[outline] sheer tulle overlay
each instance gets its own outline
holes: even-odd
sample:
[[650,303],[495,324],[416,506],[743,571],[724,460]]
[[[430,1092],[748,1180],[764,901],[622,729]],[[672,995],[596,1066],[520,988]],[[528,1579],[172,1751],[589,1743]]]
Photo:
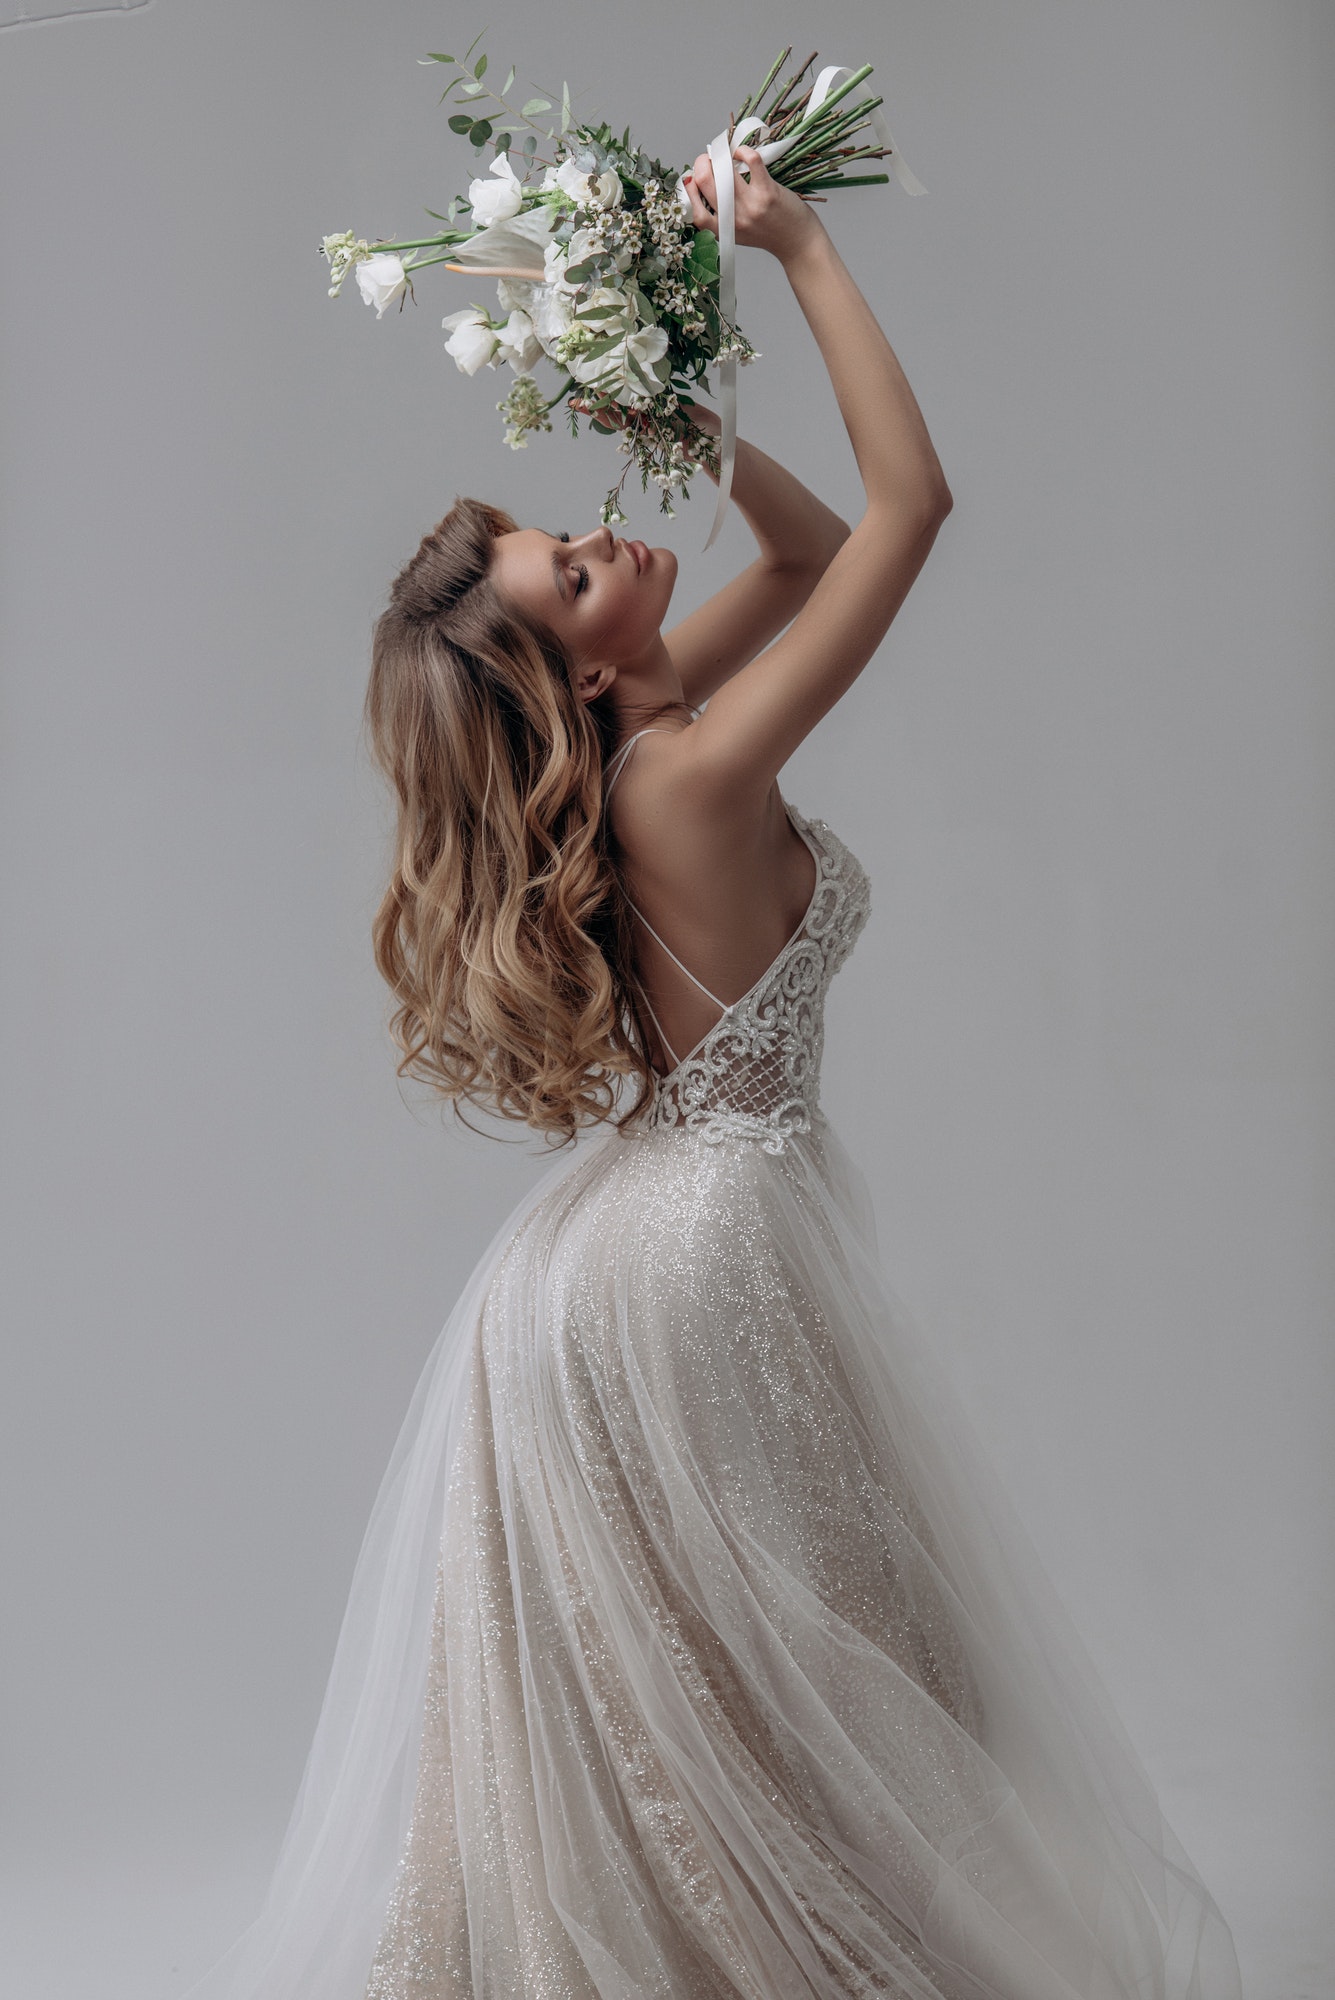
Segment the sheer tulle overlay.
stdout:
[[1228,1927],[1160,1813],[1152,1788],[940,1370],[880,1274],[863,1180],[818,1107],[823,993],[867,917],[866,875],[828,827],[793,815],[818,864],[804,925],[766,975],[659,1087],[651,1120],[633,1138],[613,1134],[552,1169],[499,1232],[443,1330],[414,1398],[364,1541],[315,1742],[264,1913],[192,2000],[871,2000],[1238,2000],[1239,1978]]

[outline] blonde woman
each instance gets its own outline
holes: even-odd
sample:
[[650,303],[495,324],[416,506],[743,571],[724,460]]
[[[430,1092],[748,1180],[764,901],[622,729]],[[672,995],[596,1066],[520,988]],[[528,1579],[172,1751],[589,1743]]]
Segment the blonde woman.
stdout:
[[[836,832],[783,799],[777,774],[873,657],[952,509],[946,478],[903,370],[815,213],[738,147],[737,239],[779,259],[829,372],[867,497],[853,529],[753,446],[738,448],[735,497],[759,544],[755,561],[701,610],[665,631],[677,566],[670,551],[458,501],[399,575],[375,635],[367,717],[399,811],[392,878],[374,928],[403,1071],[562,1142],[601,1122],[606,1136],[551,1168],[480,1261],[423,1375],[367,1532],[311,1757],[265,1913],[199,1992],[294,2000],[1122,2000],[1237,2000],[1229,1930],[1159,1812],[1152,1788],[957,1408],[880,1279],[860,1180],[819,1107],[823,997],[869,913],[868,878]],[[702,155],[690,186],[697,227],[713,227],[715,183]]]

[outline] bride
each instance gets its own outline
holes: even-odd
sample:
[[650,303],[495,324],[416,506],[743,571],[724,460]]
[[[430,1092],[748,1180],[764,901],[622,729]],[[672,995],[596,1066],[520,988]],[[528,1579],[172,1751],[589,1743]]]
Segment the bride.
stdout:
[[[818,1104],[824,994],[869,913],[867,876],[835,832],[781,797],[777,774],[874,655],[953,505],[943,472],[901,367],[818,218],[738,147],[736,237],[779,259],[829,370],[866,494],[853,530],[753,446],[738,446],[735,497],[760,546],[756,561],[701,609],[664,634],[676,559],[609,532],[522,527],[478,501],[459,500],[399,575],[376,631],[367,716],[400,810],[394,872],[374,929],[404,1072],[563,1141],[600,1122],[605,1136],[549,1169],[481,1258],[424,1371],[370,1520],[306,1772],[263,1914],[195,1993],[199,2000],[1011,2000],[1238,2000],[1229,1929],[1170,1829],[1101,1685],[949,1391],[879,1275],[864,1185]],[[689,184],[696,227],[714,227],[715,186],[704,154]]]

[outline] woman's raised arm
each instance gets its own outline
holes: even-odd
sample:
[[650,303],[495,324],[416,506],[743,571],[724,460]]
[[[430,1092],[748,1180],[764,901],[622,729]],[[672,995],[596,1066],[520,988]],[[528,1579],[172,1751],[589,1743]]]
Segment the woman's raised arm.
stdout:
[[[755,537],[759,552],[751,564],[663,636],[689,703],[701,704],[777,635],[795,617],[850,531],[846,523],[789,471],[749,441],[738,438],[732,488],[732,501]],[[721,424],[713,411],[694,403],[689,408],[697,423],[717,435]]]
[[[736,156],[751,178],[735,180],[737,241],[768,249],[781,261],[825,361],[862,478],[867,506],[857,526],[838,549],[785,634],[720,687],[699,724],[682,738],[677,775],[744,810],[762,799],[791,753],[855,679],[875,651],[917,576],[953,500],[918,404],[890,344],[812,208],[772,180],[754,149],[741,146]],[[700,156],[690,186],[698,226],[712,226],[714,188],[707,156]]]

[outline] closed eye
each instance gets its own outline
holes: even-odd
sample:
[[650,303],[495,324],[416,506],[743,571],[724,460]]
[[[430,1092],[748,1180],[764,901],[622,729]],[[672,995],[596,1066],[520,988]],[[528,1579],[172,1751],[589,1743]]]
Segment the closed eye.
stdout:
[[575,594],[577,597],[588,585],[588,573],[587,566],[580,564]]

